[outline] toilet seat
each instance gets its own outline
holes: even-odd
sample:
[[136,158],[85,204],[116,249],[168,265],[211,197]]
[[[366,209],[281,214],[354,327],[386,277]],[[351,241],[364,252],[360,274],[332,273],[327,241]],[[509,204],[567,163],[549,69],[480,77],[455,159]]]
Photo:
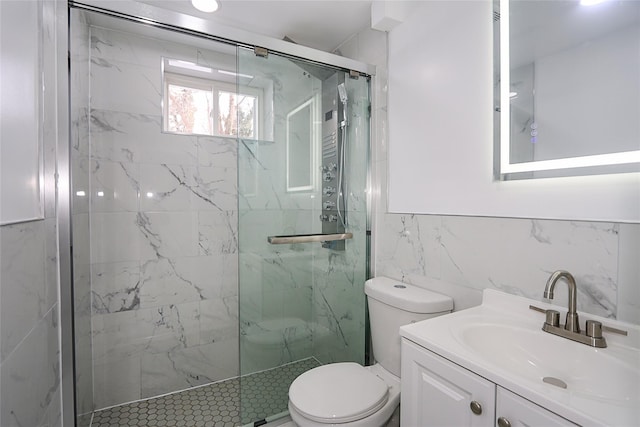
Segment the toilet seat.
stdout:
[[289,390],[289,397],[290,403],[300,414],[309,419],[321,423],[347,423],[367,417],[376,412],[388,402],[388,386],[383,380],[367,369],[356,363],[346,362],[326,365],[308,371],[298,377],[292,384]]

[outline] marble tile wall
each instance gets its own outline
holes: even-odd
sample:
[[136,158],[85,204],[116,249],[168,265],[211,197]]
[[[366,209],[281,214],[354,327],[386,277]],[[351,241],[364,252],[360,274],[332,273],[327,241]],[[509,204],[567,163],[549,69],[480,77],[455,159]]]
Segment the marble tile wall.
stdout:
[[[42,54],[41,61],[44,89],[41,100],[43,115],[41,125],[43,140],[44,174],[44,219],[0,226],[0,423],[3,427],[26,426],[61,426],[60,365],[58,278],[55,178],[56,164],[56,61],[55,56],[56,36],[56,2],[42,2],[36,7],[40,8],[42,27]],[[11,191],[13,183],[3,182],[1,191]]]
[[236,376],[238,372],[237,253],[237,191],[236,140],[228,138],[176,135],[161,132],[161,57],[197,62],[201,58],[215,56],[198,48],[92,26],[89,30],[90,77],[89,144],[83,139],[77,148],[79,175],[88,177],[90,186],[79,206],[89,206],[87,227],[91,237],[86,248],[90,264],[92,352],[94,403],[96,409]]
[[[540,300],[548,276],[556,269],[565,269],[573,273],[578,283],[578,310],[634,323],[640,323],[640,266],[637,262],[640,251],[640,224],[527,219],[398,214],[387,212],[387,191],[386,42],[386,34],[372,30],[364,30],[338,48],[344,55],[377,65],[373,94],[375,125],[372,129],[373,149],[373,180],[372,184],[374,241],[372,252],[374,275],[383,275],[451,295],[454,299],[456,310],[480,304],[482,289],[491,288]],[[556,296],[557,303],[564,306],[567,292],[563,289]],[[416,198],[421,193],[416,186]]]

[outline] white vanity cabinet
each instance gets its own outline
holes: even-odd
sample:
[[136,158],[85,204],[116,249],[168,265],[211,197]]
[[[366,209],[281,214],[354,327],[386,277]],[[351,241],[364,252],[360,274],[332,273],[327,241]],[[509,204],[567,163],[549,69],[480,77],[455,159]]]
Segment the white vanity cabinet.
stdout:
[[563,418],[503,388],[484,378],[447,360],[407,339],[402,339],[401,427],[443,427],[447,426],[456,427],[490,427],[495,426],[504,427],[531,426],[550,427],[575,425]]

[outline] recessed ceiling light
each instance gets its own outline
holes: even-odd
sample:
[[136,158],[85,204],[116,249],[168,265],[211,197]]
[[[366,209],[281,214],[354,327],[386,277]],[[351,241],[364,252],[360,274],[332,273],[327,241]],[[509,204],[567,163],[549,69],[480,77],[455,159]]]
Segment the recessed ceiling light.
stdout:
[[192,5],[197,9],[203,12],[210,13],[215,12],[219,7],[218,1],[216,0],[191,0]]

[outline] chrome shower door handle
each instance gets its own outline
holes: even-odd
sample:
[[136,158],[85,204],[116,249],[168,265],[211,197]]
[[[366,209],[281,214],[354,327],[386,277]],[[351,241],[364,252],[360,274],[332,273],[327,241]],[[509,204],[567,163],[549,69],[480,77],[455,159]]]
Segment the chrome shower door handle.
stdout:
[[269,236],[267,239],[268,243],[273,244],[291,244],[300,243],[323,242],[346,240],[353,239],[353,234],[349,232],[345,233],[331,234],[316,234],[294,235]]

